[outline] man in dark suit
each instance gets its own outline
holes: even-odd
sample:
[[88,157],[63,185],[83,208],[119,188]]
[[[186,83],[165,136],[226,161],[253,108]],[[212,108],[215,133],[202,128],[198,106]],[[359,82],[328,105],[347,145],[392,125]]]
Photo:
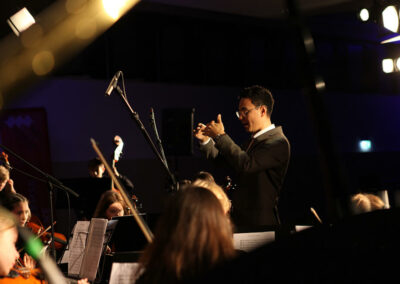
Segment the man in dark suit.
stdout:
[[290,156],[290,145],[281,128],[271,123],[271,115],[273,108],[274,100],[270,91],[260,86],[254,86],[243,89],[239,97],[239,108],[237,115],[246,131],[252,134],[251,140],[240,147],[226,134],[220,113],[217,117],[217,121],[212,121],[206,125],[200,123],[193,133],[200,142],[200,150],[210,159],[222,159],[235,170],[239,177],[238,188],[232,192],[232,219],[237,227],[251,227],[279,225],[279,218],[277,211],[277,203],[279,195],[288,167]]

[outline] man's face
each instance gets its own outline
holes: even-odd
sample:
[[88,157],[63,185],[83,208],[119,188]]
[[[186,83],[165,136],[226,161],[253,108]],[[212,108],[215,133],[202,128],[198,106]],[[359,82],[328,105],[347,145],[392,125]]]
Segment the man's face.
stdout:
[[[249,98],[242,98],[239,102],[239,119],[241,122],[244,128],[247,132],[254,133],[262,129],[263,117],[263,106],[256,107]],[[265,116],[265,111],[264,114]]]

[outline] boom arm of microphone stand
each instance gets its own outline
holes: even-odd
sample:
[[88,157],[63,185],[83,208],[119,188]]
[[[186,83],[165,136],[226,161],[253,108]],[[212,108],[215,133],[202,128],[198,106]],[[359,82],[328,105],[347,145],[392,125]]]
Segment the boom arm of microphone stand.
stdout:
[[66,191],[76,197],[80,197],[79,196],[76,192],[69,188],[65,186],[58,180],[52,176],[44,172],[27,161],[18,155],[7,147],[1,144],[0,143],[0,147],[3,148],[21,161],[29,166],[41,174],[47,179],[45,180],[41,179],[28,174],[24,172],[13,167],[13,169],[14,169],[30,177],[34,178],[38,180],[46,183],[51,182],[53,186]]
[[170,177],[174,187],[174,191],[178,189],[178,185],[174,175],[173,174],[169,169],[168,166],[158,151],[151,138],[144,126],[139,117],[139,114],[132,109],[124,93],[118,85],[117,85],[115,89],[117,90],[120,95],[121,98],[125,104],[139,128],[148,142],[155,155],[156,155],[164,167],[164,168]]
[[[33,179],[35,179],[39,181],[44,183],[48,183],[50,181],[45,179],[44,179],[34,176],[19,169],[14,167],[11,167],[11,169],[15,170],[20,173]],[[76,197],[79,197],[79,195],[72,190],[65,186],[61,184],[56,184],[58,183],[51,182],[51,184],[55,187],[66,191],[72,194]]]

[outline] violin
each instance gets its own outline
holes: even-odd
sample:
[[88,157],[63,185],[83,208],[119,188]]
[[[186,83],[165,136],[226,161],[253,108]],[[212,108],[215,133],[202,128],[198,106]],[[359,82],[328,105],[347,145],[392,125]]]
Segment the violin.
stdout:
[[24,261],[20,257],[17,261],[13,268],[12,268],[7,276],[3,278],[0,277],[0,284],[7,283],[21,284],[24,283],[24,284],[29,283],[34,284],[47,283],[45,280],[44,274],[42,272],[40,268],[31,267],[25,266],[23,265]]
[[30,269],[23,267],[14,267],[11,271],[8,277],[0,278],[0,284],[33,284],[42,284],[47,283],[44,278],[44,276],[40,268]]
[[[30,228],[32,232],[33,233],[38,237],[41,239],[44,244],[49,244],[51,241],[52,234],[47,231],[51,229],[51,226],[45,229],[44,227],[31,221],[26,223],[26,227]],[[66,237],[62,234],[60,233],[54,232],[54,248],[58,250],[63,248],[67,243]]]

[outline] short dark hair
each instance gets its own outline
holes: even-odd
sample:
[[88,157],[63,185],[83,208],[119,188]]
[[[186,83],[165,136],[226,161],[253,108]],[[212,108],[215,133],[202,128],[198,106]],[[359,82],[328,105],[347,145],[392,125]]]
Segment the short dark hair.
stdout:
[[97,157],[98,158],[94,158],[90,160],[89,159],[88,165],[88,169],[92,171],[97,170],[98,167],[104,163]]
[[254,85],[254,86],[247,87],[242,90],[238,98],[239,100],[243,98],[249,98],[254,105],[258,107],[259,106],[265,105],[267,108],[267,113],[270,117],[271,116],[273,109],[274,103],[274,99],[270,90],[258,85]]

